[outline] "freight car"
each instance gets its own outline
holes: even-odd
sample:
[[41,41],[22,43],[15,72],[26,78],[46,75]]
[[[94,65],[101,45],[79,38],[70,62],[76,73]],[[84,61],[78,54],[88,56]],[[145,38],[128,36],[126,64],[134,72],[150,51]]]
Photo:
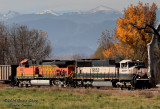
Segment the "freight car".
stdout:
[[18,65],[0,65],[0,81],[7,83],[12,83],[12,86],[15,82],[16,72],[16,67],[17,69]]
[[23,60],[17,68],[16,83],[20,86],[42,85],[56,85],[66,87],[66,86],[81,87],[87,87],[94,86],[99,87],[103,86],[107,86],[110,81],[114,87],[127,88],[129,89],[134,88],[144,88],[149,87],[149,79],[147,75],[147,69],[142,61],[124,60],[117,62],[114,60],[79,60],[75,61],[57,60],[45,60],[41,61],[29,60]]

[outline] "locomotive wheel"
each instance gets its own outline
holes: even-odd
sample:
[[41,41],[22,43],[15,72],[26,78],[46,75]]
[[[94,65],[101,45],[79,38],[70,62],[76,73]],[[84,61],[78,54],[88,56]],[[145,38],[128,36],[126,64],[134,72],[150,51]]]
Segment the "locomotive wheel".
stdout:
[[20,88],[24,86],[23,85],[22,83],[18,83],[20,84],[18,85]]
[[131,85],[132,89],[136,89],[136,87],[137,81],[135,80],[131,80],[131,83],[132,87]]
[[133,88],[129,87],[128,86],[128,90],[131,90]]
[[100,87],[95,87],[98,89],[100,89]]
[[30,87],[28,86],[30,85],[26,84],[26,88]]
[[119,88],[121,89],[119,90],[123,90],[123,86]]
[[113,87],[117,87],[116,83],[118,82],[116,80],[112,80],[112,85]]

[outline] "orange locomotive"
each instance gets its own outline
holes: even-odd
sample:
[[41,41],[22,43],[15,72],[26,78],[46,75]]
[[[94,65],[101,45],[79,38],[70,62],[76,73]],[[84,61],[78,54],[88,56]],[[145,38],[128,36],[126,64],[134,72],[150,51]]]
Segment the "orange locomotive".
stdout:
[[17,68],[17,73],[16,77],[17,81],[17,85],[22,86],[40,85],[62,85],[64,86],[70,83],[75,72],[75,66],[74,61],[68,61],[50,60],[44,60],[40,61],[30,60],[24,59],[26,60],[21,61],[18,67]]

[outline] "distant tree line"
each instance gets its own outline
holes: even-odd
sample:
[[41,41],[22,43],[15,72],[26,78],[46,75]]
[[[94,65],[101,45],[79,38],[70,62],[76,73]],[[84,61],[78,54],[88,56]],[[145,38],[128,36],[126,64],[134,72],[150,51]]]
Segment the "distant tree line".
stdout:
[[51,51],[51,47],[50,42],[49,42],[47,33],[40,30],[41,31],[39,31],[35,29],[30,29],[26,26],[24,25],[20,25],[14,24],[10,27],[7,27],[3,22],[0,22],[0,60],[0,64],[18,64],[21,60],[26,59],[44,59],[50,55]]

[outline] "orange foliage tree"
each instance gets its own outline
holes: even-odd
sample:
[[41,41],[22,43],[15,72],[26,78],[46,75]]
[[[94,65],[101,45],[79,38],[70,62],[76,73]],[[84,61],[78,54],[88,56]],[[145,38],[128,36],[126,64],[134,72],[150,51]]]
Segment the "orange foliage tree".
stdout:
[[110,31],[106,30],[105,33],[103,30],[102,35],[100,41],[100,45],[103,49],[103,52],[102,52],[106,59],[120,59],[129,58],[129,56],[132,56],[128,54],[133,53],[132,50],[133,52],[133,50],[125,44],[120,43],[119,44],[117,39],[113,32],[112,31],[112,35]]
[[[113,46],[104,49],[103,53],[106,57],[107,58],[117,58],[121,57],[122,58],[141,59],[145,61],[147,61],[147,50],[146,46],[148,42],[149,43],[151,39],[151,29],[149,28],[144,29],[146,30],[139,30],[136,28],[134,27],[142,28],[148,25],[154,26],[154,25],[156,18],[156,11],[157,7],[155,3],[152,4],[152,6],[148,6],[150,5],[148,4],[143,5],[140,1],[139,4],[137,6],[133,6],[132,3],[124,12],[124,16],[122,17],[117,20],[117,26],[115,31],[115,35],[113,36],[114,42]],[[103,33],[102,35],[104,36]],[[102,39],[103,41],[103,38]]]

